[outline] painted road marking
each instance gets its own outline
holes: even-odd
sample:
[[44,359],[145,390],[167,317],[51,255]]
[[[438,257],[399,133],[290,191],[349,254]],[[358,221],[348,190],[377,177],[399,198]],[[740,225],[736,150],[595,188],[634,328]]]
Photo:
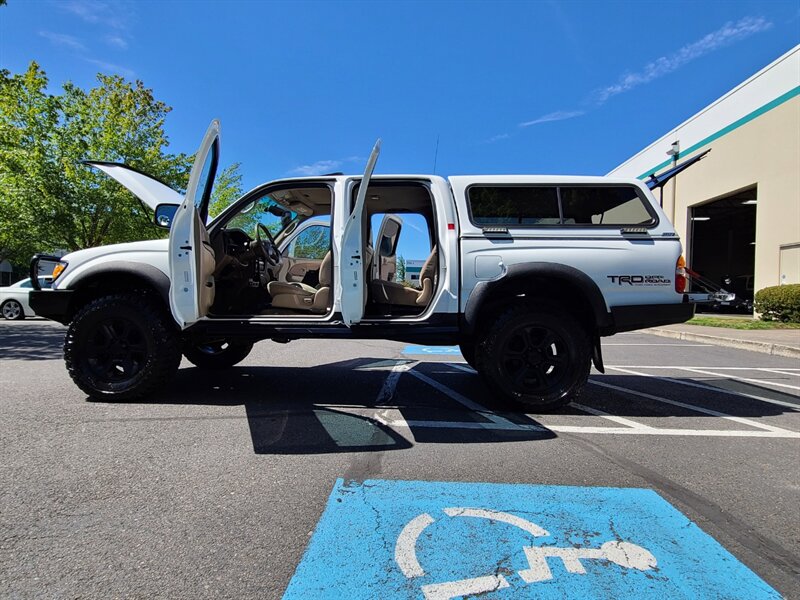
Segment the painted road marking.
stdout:
[[800,391],[800,386],[779,383],[768,380],[752,378],[741,377],[734,375],[724,375],[708,370],[689,367],[684,367],[680,369],[694,373],[732,379],[745,382],[761,384],[762,385],[768,385]]
[[458,346],[411,346],[406,346],[403,351],[403,354],[410,355],[462,355]]
[[[611,366],[606,366],[606,369],[644,377],[658,379],[660,380],[723,394],[727,394],[761,401],[780,406],[796,409],[800,408],[800,404],[774,399],[754,394],[743,392],[725,389],[693,381],[689,381],[670,377],[660,376],[634,370],[640,368],[655,368],[653,367],[638,367],[626,368]],[[678,368],[676,367],[664,367],[667,368]]]
[[[537,422],[525,423],[515,423],[503,417],[436,380],[414,370],[418,362],[395,364],[378,396],[377,403],[381,408],[372,418],[382,425],[396,429],[411,429],[415,428],[534,432],[541,432],[618,435],[639,435],[729,437],[747,437],[800,439],[800,433],[716,411],[592,379],[588,383],[624,393],[638,396],[736,422],[758,430],[735,430],[668,428],[655,427],[574,402],[572,406],[586,413],[620,424],[625,427],[596,426],[550,425],[538,422],[542,416],[531,413],[526,416]],[[398,408],[386,406],[387,401],[393,397],[400,377],[404,373],[413,377],[446,395],[483,419],[478,421],[406,420]],[[441,363],[463,373],[475,374],[474,369],[458,363]],[[711,388],[718,392],[727,393],[717,388]]]
[[779,594],[653,490],[508,484],[369,480],[360,482],[337,480],[310,543],[285,592],[284,599],[410,599],[443,600],[490,592],[492,598],[634,597],[638,598],[705,597],[713,590],[714,597],[758,599],[779,598]]

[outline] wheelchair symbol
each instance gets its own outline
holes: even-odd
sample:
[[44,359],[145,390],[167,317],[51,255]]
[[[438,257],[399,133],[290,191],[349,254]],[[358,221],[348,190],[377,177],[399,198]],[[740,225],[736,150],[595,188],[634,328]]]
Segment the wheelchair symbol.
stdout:
[[[613,563],[621,567],[643,571],[654,569],[657,565],[657,560],[647,549],[629,542],[615,540],[606,542],[598,548],[564,548],[548,546],[522,547],[530,567],[517,572],[525,583],[534,583],[548,581],[554,578],[547,559],[560,559],[568,573],[587,575],[582,560],[601,560]],[[447,600],[471,594],[485,593],[510,587],[508,580],[501,574],[493,574],[473,578],[423,585],[421,589],[426,600]],[[429,513],[423,513],[408,522],[399,535],[395,547],[395,561],[403,574],[410,579],[421,577],[427,574],[417,559],[416,548],[418,538],[427,527],[436,521]],[[525,519],[506,512],[463,507],[442,509],[447,516],[480,518],[508,524],[519,528],[535,537],[545,537],[550,535],[548,531]]]

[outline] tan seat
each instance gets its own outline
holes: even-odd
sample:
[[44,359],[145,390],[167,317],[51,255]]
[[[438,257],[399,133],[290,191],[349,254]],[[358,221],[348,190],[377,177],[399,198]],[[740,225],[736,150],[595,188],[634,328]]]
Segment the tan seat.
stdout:
[[320,264],[319,273],[319,286],[314,287],[298,283],[286,283],[274,281],[268,283],[267,289],[272,299],[272,308],[285,308],[318,314],[323,314],[327,312],[331,295],[332,269],[332,254],[329,250]]
[[437,249],[435,245],[420,272],[420,281],[421,289],[408,288],[400,283],[375,279],[371,281],[372,298],[376,303],[409,306],[427,306],[431,299],[435,290],[438,273],[438,256]]

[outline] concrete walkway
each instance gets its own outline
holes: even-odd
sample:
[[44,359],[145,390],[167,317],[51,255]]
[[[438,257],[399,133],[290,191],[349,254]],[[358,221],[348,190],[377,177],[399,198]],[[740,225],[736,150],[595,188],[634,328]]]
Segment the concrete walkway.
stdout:
[[645,332],[665,337],[690,341],[694,341],[755,351],[773,355],[795,358],[800,358],[800,329],[770,330],[744,330],[684,324],[678,324],[643,330]]

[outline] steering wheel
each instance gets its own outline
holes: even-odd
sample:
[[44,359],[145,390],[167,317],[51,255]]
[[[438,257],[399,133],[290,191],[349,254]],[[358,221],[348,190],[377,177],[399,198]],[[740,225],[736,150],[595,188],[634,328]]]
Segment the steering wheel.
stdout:
[[[277,266],[280,262],[281,257],[274,239],[271,233],[267,227],[261,223],[257,223],[256,236],[260,246],[263,250],[268,263],[273,266]],[[264,235],[262,238],[262,232]]]

